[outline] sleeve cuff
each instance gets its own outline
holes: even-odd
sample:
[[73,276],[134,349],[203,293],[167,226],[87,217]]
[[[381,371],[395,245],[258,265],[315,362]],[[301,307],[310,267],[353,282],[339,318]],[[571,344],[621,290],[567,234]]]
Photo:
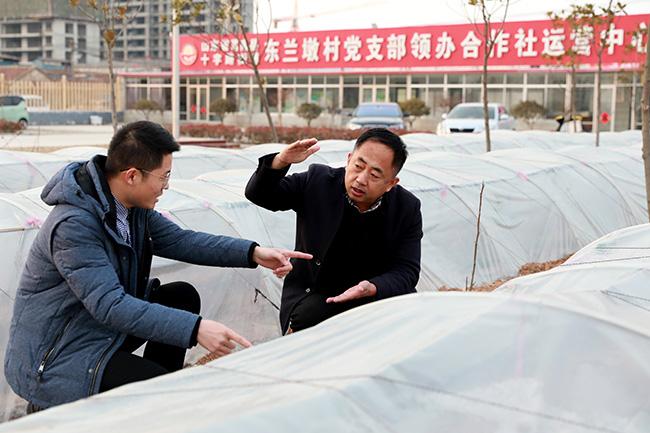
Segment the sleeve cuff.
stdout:
[[189,348],[196,346],[198,343],[198,334],[199,328],[202,318],[203,317],[199,316],[196,322],[191,335],[190,344]]
[[264,172],[271,173],[276,176],[280,178],[284,177],[288,172],[292,164],[290,164],[283,168],[279,169],[275,169],[271,166],[275,157],[279,152],[268,154],[263,156],[259,158],[259,166]]
[[248,252],[248,257],[249,267],[252,268],[257,268],[258,264],[254,262],[253,257],[255,248],[259,246],[259,244],[255,242],[252,242]]

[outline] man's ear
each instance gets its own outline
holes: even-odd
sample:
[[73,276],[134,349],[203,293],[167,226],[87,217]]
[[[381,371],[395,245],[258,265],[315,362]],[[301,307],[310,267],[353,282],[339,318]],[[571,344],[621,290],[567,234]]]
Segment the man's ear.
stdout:
[[388,184],[386,188],[386,192],[390,191],[393,187],[399,183],[399,178],[397,177],[395,177],[389,181]]
[[129,185],[133,185],[134,184],[136,179],[139,174],[139,170],[133,167],[132,167],[122,172],[121,173],[122,177],[125,183]]
[[347,155],[347,163],[349,163],[352,155],[352,152],[349,152]]

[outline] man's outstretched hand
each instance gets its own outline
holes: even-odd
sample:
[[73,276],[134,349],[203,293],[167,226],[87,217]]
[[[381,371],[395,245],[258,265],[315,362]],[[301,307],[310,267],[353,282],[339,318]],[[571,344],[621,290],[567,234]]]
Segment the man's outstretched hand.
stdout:
[[220,356],[228,355],[236,346],[236,342],[245,348],[253,346],[249,341],[221,323],[211,320],[201,319],[197,336],[197,342],[211,353]]
[[376,295],[377,291],[376,286],[372,283],[366,280],[364,280],[358,284],[348,289],[344,292],[338,296],[332,297],[326,299],[326,303],[340,303],[349,301],[365,297],[372,296]]
[[289,145],[278,154],[274,158],[271,165],[273,169],[281,169],[291,164],[302,162],[321,148],[317,144],[318,140],[315,138],[310,138],[299,140]]
[[277,277],[282,278],[288,274],[292,269],[292,265],[289,260],[290,258],[303,259],[308,260],[312,259],[312,255],[306,253],[275,248],[270,248],[257,246],[253,253],[253,260],[259,265],[272,270]]

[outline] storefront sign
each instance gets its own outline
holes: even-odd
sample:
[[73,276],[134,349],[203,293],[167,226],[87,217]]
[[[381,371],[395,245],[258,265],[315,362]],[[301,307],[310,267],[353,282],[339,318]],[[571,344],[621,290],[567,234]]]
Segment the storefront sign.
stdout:
[[[484,48],[480,26],[471,24],[458,25],[308,32],[257,34],[248,35],[251,52],[259,62],[259,69],[266,73],[322,73],[397,72],[476,71],[482,68]],[[560,66],[570,49],[576,54],[580,70],[593,70],[598,62],[592,38],[602,29],[586,28],[576,33],[568,27],[555,28],[550,20],[539,21],[509,22],[492,28],[497,40],[490,54],[489,65],[491,70],[527,70]],[[230,35],[182,35],[181,39],[180,62],[183,74],[238,74],[251,72],[245,41]],[[623,70],[638,69],[643,63],[647,36],[641,36],[641,32],[647,25],[650,15],[632,15],[617,17],[609,32],[603,57],[604,70]]]

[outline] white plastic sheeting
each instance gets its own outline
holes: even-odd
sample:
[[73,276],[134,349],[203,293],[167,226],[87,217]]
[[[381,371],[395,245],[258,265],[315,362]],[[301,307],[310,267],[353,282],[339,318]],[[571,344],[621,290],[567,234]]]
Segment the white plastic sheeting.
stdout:
[[[2,248],[3,265],[0,272],[0,365],[4,365],[5,349],[8,341],[9,327],[15,295],[16,287],[30,247],[37,233],[38,228],[47,215],[47,211],[23,197],[14,194],[0,193],[0,244]],[[14,400],[9,397],[12,393],[3,375],[0,381],[0,412],[2,421],[6,418],[14,407]]]
[[568,153],[529,149],[511,149],[477,156],[448,153],[423,153],[413,156],[400,175],[400,183],[421,198],[425,236],[423,240],[423,268],[419,288],[424,290],[441,286],[464,287],[466,280],[471,274],[481,183],[485,182],[476,274],[476,282],[483,283],[516,274],[522,263],[541,262],[565,256],[608,232],[644,221],[645,214],[642,161],[611,150],[589,148],[581,151],[592,156],[579,159],[580,150],[566,149]]
[[[400,175],[401,184],[421,198],[423,217],[422,271],[418,291],[436,290],[439,286],[463,287],[471,273],[480,186],[485,181],[485,188],[475,283],[479,284],[515,274],[522,264],[556,259],[572,252],[610,231],[645,221],[645,195],[638,133],[623,133],[603,137],[603,147],[568,147],[555,143],[569,140],[566,134],[503,134],[511,149],[473,156],[478,136],[454,136],[461,153],[445,152],[453,147],[453,140],[424,134],[415,134],[404,136],[412,155]],[[175,156],[173,171],[180,177],[196,174],[198,180],[172,180],[170,189],[162,197],[157,208],[182,226],[192,229],[253,239],[264,245],[292,248],[294,239],[295,215],[291,212],[270,213],[251,204],[243,197],[243,189],[260,155],[280,150],[281,144],[250,147],[241,151],[201,148],[185,148]],[[278,335],[277,314],[281,282],[263,270],[232,270],[193,266],[155,259],[152,274],[165,282],[181,279],[194,283],[202,294],[204,315],[223,321],[253,341],[263,341]],[[0,268],[1,289],[12,298],[35,230],[26,231],[31,237],[20,238],[0,228],[0,243],[12,254],[7,266]],[[22,227],[29,221],[44,219],[47,208],[39,201],[40,188],[15,195],[16,207],[25,210],[10,227]],[[293,168],[295,172],[305,169],[310,161],[341,165],[352,145],[350,141],[332,141],[321,142],[322,149],[305,163]],[[7,339],[11,305],[5,302],[0,310],[0,344]],[[7,401],[8,388],[3,377],[0,381],[0,410],[12,407]],[[97,151],[93,148],[81,157],[61,153],[63,159],[85,159]],[[219,164],[230,169],[200,173]],[[190,360],[196,359],[201,352],[190,353]],[[444,152],[426,152],[436,146]],[[9,413],[6,409],[0,417],[5,420]],[[4,356],[4,343],[0,349],[0,357]],[[556,146],[561,151],[549,151]]]
[[0,150],[0,193],[15,192],[35,187],[44,185],[67,161],[63,158],[41,153]]
[[72,433],[129,431],[135,428],[141,433],[188,432],[344,432],[416,432],[451,431],[459,433],[562,432],[647,432],[650,419],[650,337],[646,331],[557,305],[547,305],[488,294],[424,294],[399,297],[361,307],[329,320],[316,327],[217,360],[205,366],[192,368],[149,381],[133,384],[84,400],[52,409],[0,426],[0,431],[25,432],[43,431]]
[[577,252],[562,265],[548,271],[514,279],[499,288],[500,292],[509,293],[517,297],[521,296],[578,306],[599,315],[608,316],[620,321],[650,332],[650,292],[649,288],[650,276],[650,224],[643,224],[616,231],[597,240]]

